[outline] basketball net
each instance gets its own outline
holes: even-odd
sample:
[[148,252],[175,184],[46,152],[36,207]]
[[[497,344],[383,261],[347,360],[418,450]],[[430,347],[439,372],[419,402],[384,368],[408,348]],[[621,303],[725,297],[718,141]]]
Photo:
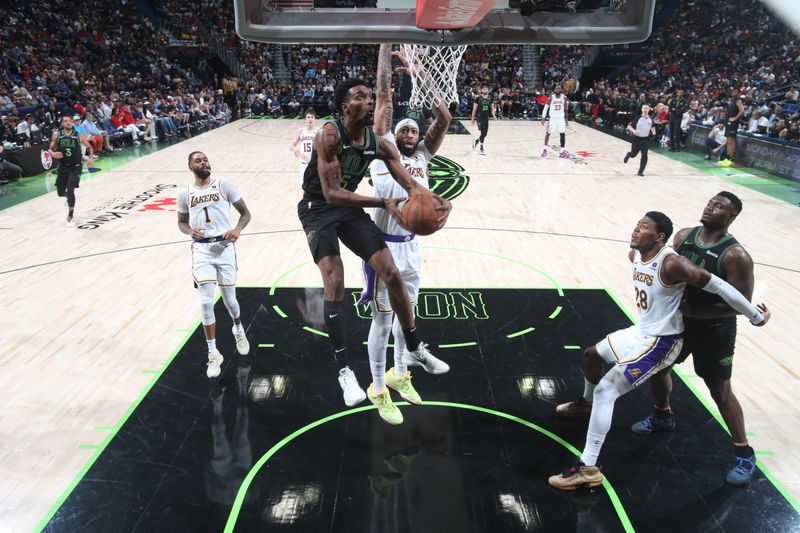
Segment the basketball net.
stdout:
[[448,106],[450,102],[458,102],[458,96],[456,82],[458,70],[466,45],[450,47],[446,46],[435,46],[408,44],[400,44],[400,51],[406,61],[412,82],[412,92],[409,102],[409,106],[414,109],[422,107],[437,107],[441,102]]

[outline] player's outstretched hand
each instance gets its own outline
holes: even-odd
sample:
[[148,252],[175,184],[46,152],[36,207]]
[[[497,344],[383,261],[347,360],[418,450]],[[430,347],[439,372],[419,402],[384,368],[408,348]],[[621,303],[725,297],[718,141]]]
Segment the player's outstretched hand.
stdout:
[[754,325],[758,327],[764,326],[769,320],[771,316],[770,312],[764,303],[760,303],[756,307],[763,315],[763,320],[759,323]]
[[224,234],[223,238],[229,242],[233,243],[237,241],[240,236],[241,229],[238,226],[233,228]]
[[435,198],[439,201],[440,205],[436,207],[436,211],[439,212],[440,216],[437,220],[437,230],[442,228],[445,224],[447,220],[452,209],[452,205],[450,201],[438,195],[432,193]]
[[194,228],[192,232],[191,237],[192,239],[197,240],[201,239],[205,237],[204,230],[201,228]]
[[384,202],[384,207],[397,222],[402,226],[402,213],[400,209],[398,204],[407,198],[386,198],[382,201]]

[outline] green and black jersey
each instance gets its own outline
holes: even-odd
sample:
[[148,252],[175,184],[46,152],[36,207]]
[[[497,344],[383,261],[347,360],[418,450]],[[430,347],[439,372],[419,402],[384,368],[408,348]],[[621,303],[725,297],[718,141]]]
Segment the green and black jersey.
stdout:
[[[340,187],[354,192],[368,170],[370,163],[378,157],[379,147],[378,140],[372,129],[365,127],[365,142],[363,146],[356,145],[348,138],[342,119],[338,119],[332,123],[337,127],[340,138],[340,144],[337,156],[341,170],[341,176]],[[304,200],[309,201],[325,201],[318,169],[318,157],[316,149],[313,149],[310,160],[306,169],[303,182]]]
[[[699,236],[702,226],[697,226],[688,231],[676,250],[681,255],[687,258],[695,264],[715,275],[725,280],[726,274],[722,265],[725,254],[731,249],[742,245],[731,235],[726,233],[722,239],[715,243],[704,244],[699,241]],[[684,293],[693,306],[706,306],[723,302],[721,297],[688,284]]]

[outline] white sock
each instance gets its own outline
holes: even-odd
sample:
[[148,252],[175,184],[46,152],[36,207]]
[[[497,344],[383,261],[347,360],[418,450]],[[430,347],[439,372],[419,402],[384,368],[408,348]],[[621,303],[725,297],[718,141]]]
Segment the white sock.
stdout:
[[392,330],[394,338],[394,372],[395,376],[401,377],[405,375],[407,371],[407,367],[403,357],[406,347],[406,343],[402,328],[396,315],[395,316],[392,325]]
[[216,342],[215,338],[213,339],[208,339],[206,340],[209,352],[217,352]]
[[605,433],[600,434],[591,432],[587,432],[587,439],[585,447],[581,457],[581,462],[586,466],[596,466],[597,460],[605,438]]
[[597,385],[591,383],[584,377],[585,385],[583,397],[589,404],[593,402],[594,391]]

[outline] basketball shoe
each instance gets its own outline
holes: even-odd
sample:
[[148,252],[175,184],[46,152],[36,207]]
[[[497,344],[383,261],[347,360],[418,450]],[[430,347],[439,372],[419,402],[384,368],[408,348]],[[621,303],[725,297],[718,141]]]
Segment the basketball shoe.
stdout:
[[250,350],[250,345],[243,327],[240,325],[233,325],[232,332],[236,340],[236,347],[239,354],[243,355],[247,355]]
[[76,222],[74,217],[70,217],[67,219],[66,226],[69,228],[75,228],[76,226]]
[[386,385],[390,388],[396,391],[406,400],[411,403],[419,406],[422,402],[421,398],[411,383],[411,372],[407,370],[404,376],[396,376],[393,367],[385,374]]
[[479,154],[482,155],[486,155],[486,153],[484,149],[483,145],[480,146]]
[[340,370],[338,380],[343,392],[343,397],[346,405],[352,407],[363,401],[367,397],[365,392],[360,387],[353,371],[348,368],[350,367],[345,367]]
[[542,158],[547,157],[547,147],[543,148],[542,153],[541,151],[541,156]]
[[475,139],[472,145],[472,147],[473,151],[477,150],[478,145],[479,143],[479,139]]
[[668,431],[675,428],[674,416],[670,416],[666,418],[658,418],[655,412],[651,412],[647,417],[635,423],[631,426],[631,430],[635,433],[640,434],[650,434],[657,431]]
[[400,425],[403,421],[403,416],[400,410],[392,401],[390,393],[388,389],[379,394],[374,394],[373,389],[373,384],[370,384],[366,392],[367,397],[377,408],[379,416],[386,422],[393,425]]
[[570,156],[569,152],[565,150],[562,150],[560,153],[559,157],[562,158],[568,159]]
[[588,402],[581,396],[576,399],[576,400],[566,403],[561,404],[556,407],[556,414],[563,416],[585,416],[591,414],[592,404]]
[[748,484],[750,481],[756,467],[756,459],[755,455],[748,457],[736,457],[736,463],[728,472],[726,476],[726,482],[730,484],[739,486]]
[[581,487],[594,487],[602,484],[604,477],[600,471],[600,467],[596,466],[586,466],[580,463],[578,465],[570,468],[557,475],[549,476],[548,483],[553,487],[562,490],[574,490]]
[[224,359],[221,353],[217,351],[212,351],[208,353],[207,374],[207,378],[214,378],[219,376],[221,371],[221,365]]
[[413,351],[406,349],[404,357],[407,366],[422,366],[427,373],[434,374],[442,374],[447,373],[450,369],[449,365],[434,356],[429,352],[425,343],[420,343],[417,349]]

